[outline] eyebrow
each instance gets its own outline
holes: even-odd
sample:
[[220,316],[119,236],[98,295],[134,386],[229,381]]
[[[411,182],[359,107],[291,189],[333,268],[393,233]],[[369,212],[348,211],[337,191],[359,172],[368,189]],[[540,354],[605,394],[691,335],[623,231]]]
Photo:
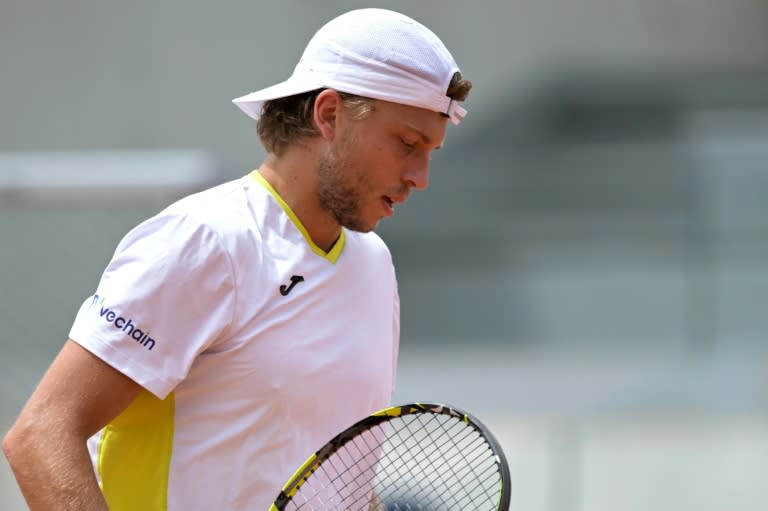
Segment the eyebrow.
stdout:
[[[421,129],[414,125],[406,121],[402,123],[405,127],[418,134],[424,143],[428,144],[428,145],[432,143],[432,139],[425,133]],[[434,148],[434,150],[438,150],[442,148],[442,143],[440,145]]]

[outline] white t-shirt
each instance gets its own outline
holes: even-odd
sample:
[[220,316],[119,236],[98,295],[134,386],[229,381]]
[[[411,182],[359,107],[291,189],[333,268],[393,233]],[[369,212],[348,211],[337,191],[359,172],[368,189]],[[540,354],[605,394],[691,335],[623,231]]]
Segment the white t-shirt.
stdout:
[[329,254],[313,244],[297,217],[257,172],[188,197],[132,229],[119,244],[95,292],[80,308],[69,337],[147,389],[119,417],[89,441],[95,469],[111,510],[164,509],[172,511],[266,509],[293,472],[310,455],[346,426],[389,404],[394,387],[399,338],[399,302],[395,275],[389,251],[378,235],[345,230]]

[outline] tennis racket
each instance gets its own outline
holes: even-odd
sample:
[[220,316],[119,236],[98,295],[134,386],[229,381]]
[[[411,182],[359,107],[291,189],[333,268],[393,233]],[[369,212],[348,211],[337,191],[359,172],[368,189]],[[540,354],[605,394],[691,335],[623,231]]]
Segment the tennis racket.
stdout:
[[268,511],[321,510],[374,511],[508,511],[510,497],[510,479],[508,465],[502,449],[487,427],[470,414],[453,407],[437,404],[413,403],[384,409],[358,422],[339,434],[304,462],[284,486]]

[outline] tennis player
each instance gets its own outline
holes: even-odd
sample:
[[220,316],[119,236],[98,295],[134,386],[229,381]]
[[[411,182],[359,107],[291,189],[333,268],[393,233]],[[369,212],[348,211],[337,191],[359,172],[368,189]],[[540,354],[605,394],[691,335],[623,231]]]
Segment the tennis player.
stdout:
[[344,13],[320,28],[308,44],[292,75],[286,81],[233,100],[253,120],[268,155],[260,167],[244,177],[184,198],[131,230],[120,242],[95,291],[80,307],[67,340],[3,441],[3,448],[31,510],[265,510],[300,463],[341,429],[389,403],[394,389],[399,339],[399,297],[390,252],[373,229],[415,190],[427,188],[430,154],[443,144],[448,122],[458,124],[467,112],[459,105],[471,88],[442,42],[428,28],[401,14],[375,8]]

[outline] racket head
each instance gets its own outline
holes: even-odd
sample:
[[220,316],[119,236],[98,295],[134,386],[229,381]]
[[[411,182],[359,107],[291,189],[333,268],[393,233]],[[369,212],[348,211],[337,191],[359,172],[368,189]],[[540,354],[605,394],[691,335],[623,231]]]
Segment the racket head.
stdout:
[[304,462],[284,486],[269,511],[333,510],[360,511],[445,511],[449,510],[508,511],[511,487],[508,464],[501,446],[490,430],[475,416],[454,406],[432,403],[409,403],[383,409],[361,420],[337,435]]

